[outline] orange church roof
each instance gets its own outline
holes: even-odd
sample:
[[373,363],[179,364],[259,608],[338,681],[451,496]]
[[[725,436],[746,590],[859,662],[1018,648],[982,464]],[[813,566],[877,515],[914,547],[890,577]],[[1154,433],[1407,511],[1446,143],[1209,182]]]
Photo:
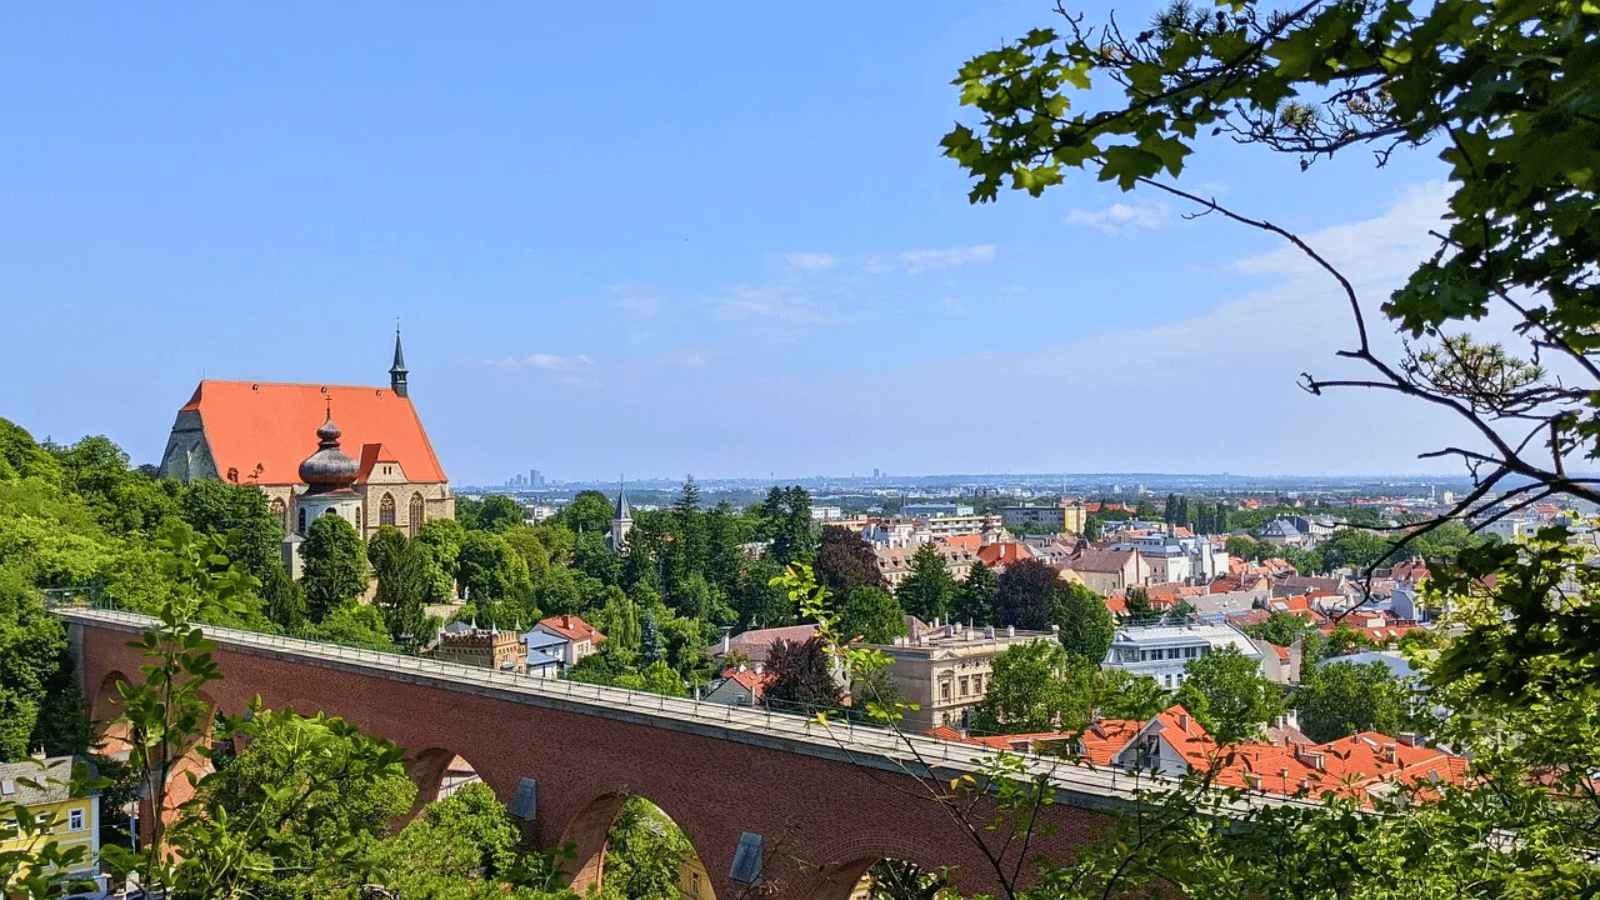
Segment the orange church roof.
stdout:
[[341,431],[341,449],[363,461],[363,480],[381,452],[366,446],[382,444],[381,457],[398,462],[409,482],[446,482],[446,477],[411,401],[386,388],[306,384],[203,380],[181,411],[197,411],[218,472],[225,479],[234,470],[240,483],[279,485],[299,483],[299,464],[317,450],[316,430],[328,416],[330,400],[332,417]]

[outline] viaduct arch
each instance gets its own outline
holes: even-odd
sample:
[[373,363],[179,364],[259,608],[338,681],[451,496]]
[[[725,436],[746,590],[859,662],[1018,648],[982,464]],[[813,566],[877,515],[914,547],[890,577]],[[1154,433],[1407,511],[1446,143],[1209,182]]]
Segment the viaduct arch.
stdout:
[[[480,779],[510,806],[531,778],[536,799],[524,832],[539,847],[576,843],[575,881],[580,888],[595,879],[607,830],[624,796],[638,795],[656,804],[682,829],[708,873],[712,895],[724,900],[760,893],[770,897],[843,900],[868,866],[881,857],[900,858],[933,870],[949,865],[953,883],[964,893],[999,891],[991,865],[941,806],[927,799],[925,784],[907,772],[904,760],[826,735],[798,736],[796,719],[779,728],[761,727],[759,714],[706,704],[690,716],[690,701],[669,701],[583,685],[581,694],[562,696],[558,684],[371,652],[346,651],[220,628],[207,630],[225,679],[206,686],[217,709],[240,711],[258,694],[267,707],[337,715],[414,753],[412,776],[422,782],[441,767],[446,753],[466,758]],[[146,621],[124,613],[62,609],[79,656],[81,684],[101,686],[90,703],[98,722],[113,716],[114,681],[143,661],[127,644]],[[1105,809],[1123,804],[1133,783],[1118,787],[1113,776],[1064,765],[1062,777],[1078,781],[1058,790],[1057,803],[1043,810],[1030,852],[1064,860],[1106,820]],[[761,876],[755,885],[732,877],[736,854],[754,835],[760,842]],[[967,747],[932,773],[945,780],[972,768]],[[644,707],[661,700],[659,713]]]

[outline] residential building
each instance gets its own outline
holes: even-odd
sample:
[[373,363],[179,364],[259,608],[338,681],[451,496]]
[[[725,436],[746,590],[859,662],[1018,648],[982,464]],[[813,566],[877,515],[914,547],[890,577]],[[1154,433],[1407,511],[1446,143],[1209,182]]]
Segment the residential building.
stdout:
[[551,678],[558,677],[565,671],[566,648],[569,643],[566,638],[550,632],[534,629],[522,635],[527,655],[527,674],[537,677]]
[[567,643],[561,650],[562,654],[561,661],[566,668],[575,665],[584,658],[598,651],[600,645],[607,637],[580,617],[575,615],[561,615],[544,618],[534,627],[533,631],[563,638]]
[[[285,540],[286,565],[295,568],[294,547],[316,515],[336,514],[350,521],[365,540],[383,525],[393,525],[412,535],[428,520],[454,517],[454,496],[408,392],[408,378],[398,332],[388,387],[202,380],[187,403],[178,412],[159,466],[159,476],[188,483],[209,478],[256,486],[266,494],[269,510],[280,522]],[[341,494],[331,503],[308,477],[339,477]],[[332,469],[306,465],[319,457],[338,464]],[[341,437],[351,454],[338,450]]]
[[1047,506],[1035,506],[1029,505],[1000,507],[997,511],[1000,515],[1002,524],[1008,529],[1017,533],[1062,533],[1067,531],[1067,508],[1054,504]]
[[926,630],[918,634],[897,639],[888,645],[864,645],[882,652],[894,661],[888,671],[900,687],[904,703],[919,705],[918,709],[906,712],[905,726],[919,732],[937,725],[964,725],[972,708],[982,701],[992,676],[992,659],[1010,647],[1036,640],[1056,640],[1055,636],[1046,632],[1018,631],[1014,629],[974,628],[955,623]]
[[[95,792],[74,796],[70,785],[74,760],[71,756],[49,758],[37,757],[20,762],[0,764],[0,800],[20,805],[39,822],[49,824],[49,837],[63,850],[82,848],[82,858],[68,871],[61,873],[64,879],[94,881],[103,896],[106,881],[100,873],[100,822],[99,794]],[[0,852],[31,850],[34,839],[19,836],[8,840],[0,838]]]
[[1075,573],[1089,589],[1103,595],[1119,590],[1149,585],[1152,581],[1150,567],[1140,551],[1133,549],[1098,549],[1081,540],[1072,557],[1066,564],[1066,568]]
[[974,507],[954,503],[932,502],[904,504],[899,511],[901,516],[910,517],[969,517],[974,515]]
[[814,505],[811,509],[811,517],[813,521],[828,523],[839,522],[846,518],[842,507],[829,505]]
[[473,625],[465,627],[451,627],[440,630],[432,655],[438,660],[457,664],[504,671],[525,672],[527,665],[527,649],[521,637],[514,631],[501,631],[493,627],[483,629]]
[[1197,772],[1212,772],[1214,785],[1286,796],[1304,795],[1314,798],[1327,790],[1362,803],[1441,782],[1463,785],[1468,773],[1467,759],[1427,745],[1415,735],[1406,733],[1393,737],[1376,732],[1362,732],[1322,744],[1313,744],[1293,727],[1278,725],[1269,728],[1270,741],[1219,745],[1182,705],[1175,705],[1148,721],[1098,720],[1080,733],[1059,732],[975,737],[951,728],[934,728],[928,734],[941,739],[1022,752],[1050,749],[1078,756],[1091,765],[1131,770],[1152,770],[1175,778]]
[[763,663],[757,663],[752,666],[741,664],[723,671],[720,677],[709,684],[701,696],[702,701],[733,706],[757,707],[762,704],[766,689],[775,678],[772,673],[765,671]]
[[750,664],[765,663],[771,647],[780,640],[795,643],[803,643],[815,636],[817,627],[814,623],[773,628],[748,630],[738,635],[725,635],[721,643],[707,650],[707,654],[720,661],[734,655]]
[[1260,664],[1264,654],[1242,631],[1225,624],[1206,624],[1192,623],[1184,625],[1123,626],[1116,629],[1112,646],[1102,664],[1102,668],[1120,668],[1133,674],[1152,677],[1166,689],[1175,689],[1183,683],[1187,663],[1228,646],[1236,648],[1244,655]]

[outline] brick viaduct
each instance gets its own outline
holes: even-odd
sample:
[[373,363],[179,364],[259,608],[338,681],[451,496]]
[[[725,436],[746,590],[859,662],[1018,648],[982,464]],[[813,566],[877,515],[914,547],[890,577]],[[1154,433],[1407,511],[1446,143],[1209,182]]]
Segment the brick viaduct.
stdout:
[[[597,883],[607,830],[625,797],[638,794],[656,804],[682,828],[711,879],[709,894],[720,900],[751,896],[843,900],[868,867],[882,857],[900,858],[932,871],[947,866],[962,893],[1000,893],[996,873],[972,839],[929,794],[929,787],[976,768],[976,749],[867,729],[809,726],[797,718],[528,677],[220,629],[209,629],[225,679],[207,687],[216,708],[236,714],[257,694],[268,707],[337,715],[406,749],[425,799],[436,793],[446,765],[458,754],[509,805],[526,779],[533,779],[536,802],[526,833],[540,847],[575,844],[574,885],[581,888]],[[143,658],[127,645],[147,620],[121,613],[62,609],[77,650],[81,676],[97,723],[115,718],[115,682],[138,673]],[[1133,782],[1065,764],[1055,773],[1056,800],[1041,816],[1053,833],[1036,835],[1030,851],[1063,860],[1106,819],[1105,810],[1125,803]],[[756,884],[734,880],[730,868],[746,834],[759,836],[762,865]],[[1032,866],[1013,845],[1003,860],[1027,873]]]

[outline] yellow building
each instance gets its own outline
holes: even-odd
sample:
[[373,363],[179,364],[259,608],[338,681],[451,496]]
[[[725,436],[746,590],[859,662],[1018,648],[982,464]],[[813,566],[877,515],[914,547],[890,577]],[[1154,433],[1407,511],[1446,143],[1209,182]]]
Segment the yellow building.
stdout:
[[[70,784],[74,759],[68,756],[47,759],[36,758],[25,762],[0,764],[0,801],[18,806],[7,808],[0,825],[0,851],[29,850],[53,840],[63,852],[81,846],[83,854],[74,868],[65,874],[67,878],[94,880],[103,888],[105,883],[99,878],[99,833],[100,825],[98,795],[72,797]],[[48,829],[46,834],[18,835],[14,817],[19,806]]]

